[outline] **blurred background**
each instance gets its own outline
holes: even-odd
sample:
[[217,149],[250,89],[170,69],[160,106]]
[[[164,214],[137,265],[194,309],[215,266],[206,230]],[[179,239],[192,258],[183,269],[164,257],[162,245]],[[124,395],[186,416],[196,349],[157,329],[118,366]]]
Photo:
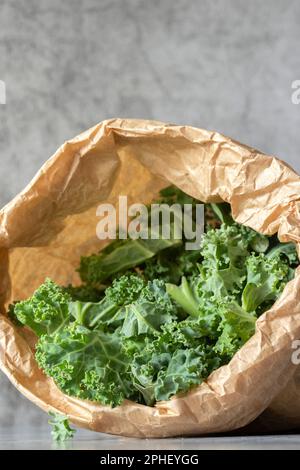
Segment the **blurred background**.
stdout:
[[[4,205],[27,184],[41,165],[64,141],[104,119],[115,117],[146,118],[196,126],[218,131],[267,153],[275,155],[288,162],[300,173],[300,106],[292,102],[292,83],[300,77],[300,26],[300,2],[296,0],[253,0],[249,2],[242,0],[63,0],[0,0],[0,78],[6,85],[6,104],[0,104],[0,206]],[[48,432],[47,416],[19,394],[0,372],[0,436],[12,432],[21,436],[27,429],[34,429],[36,433]]]

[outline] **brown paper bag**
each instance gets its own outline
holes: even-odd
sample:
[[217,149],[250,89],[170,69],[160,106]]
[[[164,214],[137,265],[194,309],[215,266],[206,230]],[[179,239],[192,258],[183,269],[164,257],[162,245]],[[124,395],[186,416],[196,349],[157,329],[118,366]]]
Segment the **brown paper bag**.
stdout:
[[73,423],[89,429],[126,436],[157,437],[180,435],[196,435],[229,431],[245,426],[264,412],[259,423],[278,428],[300,425],[300,370],[291,361],[291,342],[300,337],[300,269],[271,310],[258,319],[255,334],[233,358],[229,364],[213,372],[207,381],[188,393],[157,404],[153,408],[127,401],[121,407],[112,408],[66,396],[38,368],[33,355],[34,336],[25,329],[16,329],[4,313],[10,300],[27,298],[48,276],[60,284],[80,282],[75,271],[82,254],[86,255],[99,250],[100,243],[96,236],[96,207],[103,201],[115,203],[120,194],[127,195],[133,201],[150,202],[162,187],[173,184],[202,201],[228,201],[231,205],[235,220],[269,236],[278,231],[281,241],[294,241],[300,248],[300,178],[290,167],[274,157],[265,155],[216,133],[189,127],[168,125],[158,122],[117,119],[103,122],[64,144],[42,168],[27,188],[0,212],[0,246],[1,268],[0,367],[21,393],[46,411],[58,411],[67,415]]

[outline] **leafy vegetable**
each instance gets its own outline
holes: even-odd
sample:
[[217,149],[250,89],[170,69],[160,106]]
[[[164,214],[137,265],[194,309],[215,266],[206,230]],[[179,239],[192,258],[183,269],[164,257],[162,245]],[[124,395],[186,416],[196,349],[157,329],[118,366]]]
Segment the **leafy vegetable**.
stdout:
[[233,299],[228,298],[219,302],[219,311],[222,319],[219,325],[218,329],[221,333],[214,347],[214,351],[222,357],[230,359],[233,355],[253,334],[255,330],[255,324],[257,317],[254,311],[250,313],[246,311]]
[[122,240],[117,240],[114,244],[114,250],[110,245],[98,254],[93,255],[86,257],[82,257],[79,270],[81,278],[84,282],[94,285],[98,285],[115,275],[119,273],[141,264],[147,260],[154,257],[158,253],[163,250],[177,245],[182,243],[181,240],[171,239],[161,239],[148,240],[140,239],[134,240],[130,239]]
[[[116,240],[105,248],[101,253],[82,258],[79,270],[84,285],[60,287],[48,279],[29,299],[10,306],[10,316],[16,321],[31,328],[37,335],[36,358],[40,367],[65,394],[117,407],[127,398],[152,406],[158,400],[166,400],[179,393],[183,393],[205,380],[213,370],[227,363],[254,333],[256,319],[276,301],[299,263],[294,244],[280,244],[275,237],[267,237],[237,223],[232,218],[229,204],[207,204],[206,209],[208,226],[198,250],[185,251],[183,240],[170,239],[142,240]],[[193,219],[196,200],[175,188],[167,188],[160,193],[163,204],[193,204],[191,215]],[[65,418],[60,416],[54,433],[62,438],[70,432]]]
[[125,309],[124,320],[120,332],[125,337],[132,337],[144,334],[155,336],[160,333],[160,327],[165,324],[172,322],[176,317],[176,308],[171,301],[165,290],[165,286],[163,281],[157,280],[149,281],[145,288],[141,292],[140,297],[134,302],[126,306]]
[[229,204],[225,203],[215,204],[216,203],[211,203],[210,205],[213,211],[219,219],[223,224],[230,225],[234,222],[231,215],[231,209]]
[[120,306],[132,303],[139,295],[142,290],[145,286],[144,280],[139,276],[131,274],[127,274],[113,281],[111,287],[108,287],[105,292],[107,299],[113,303]]
[[54,440],[58,442],[63,442],[69,439],[72,439],[76,431],[70,427],[68,418],[65,416],[61,414],[50,412],[49,415],[53,418],[48,421],[51,426],[52,426],[52,430],[51,433]]
[[288,259],[291,266],[296,266],[299,264],[299,260],[296,249],[296,245],[292,243],[287,243],[283,244],[278,244],[270,250],[268,254],[267,253],[268,258],[272,258],[278,255],[279,254],[285,255]]
[[14,313],[19,322],[28,326],[39,336],[43,334],[50,334],[64,327],[69,321],[69,313],[68,306],[71,299],[68,293],[49,279],[48,279],[39,287],[31,298],[27,300],[19,302],[15,305]]
[[286,259],[281,258],[277,251],[277,254],[268,258],[262,254],[258,256],[253,255],[248,258],[246,263],[247,269],[247,282],[242,295],[242,303],[245,310],[249,312],[254,311],[262,304],[270,301],[274,302],[282,291],[286,283],[289,279],[290,269]]
[[43,335],[37,344],[36,355],[37,362],[47,375],[53,378],[62,391],[69,395],[115,406],[121,404],[124,398],[131,395],[127,374],[127,363],[121,352],[121,342],[118,336],[103,332],[98,330],[92,331],[82,326],[73,324],[53,335]]
[[74,287],[76,286],[69,285],[63,289],[65,290],[64,291],[69,294],[72,299],[72,300],[76,301],[77,300],[83,302],[96,302],[100,301],[103,297],[103,289],[98,289],[89,284],[83,284],[79,286]]
[[221,361],[215,355],[213,351],[210,347],[206,337],[206,330],[197,322],[193,320],[186,320],[181,322],[174,322],[164,326],[160,335],[152,341],[146,341],[144,347],[140,352],[138,349],[132,355],[131,370],[134,385],[141,393],[146,404],[151,405],[160,400],[166,400],[177,393],[189,390],[191,386],[199,384],[216,368],[220,365]]
[[195,290],[191,284],[189,284],[186,278],[182,276],[181,285],[177,286],[173,284],[167,284],[166,286],[168,294],[191,316],[198,317],[199,313],[199,304]]

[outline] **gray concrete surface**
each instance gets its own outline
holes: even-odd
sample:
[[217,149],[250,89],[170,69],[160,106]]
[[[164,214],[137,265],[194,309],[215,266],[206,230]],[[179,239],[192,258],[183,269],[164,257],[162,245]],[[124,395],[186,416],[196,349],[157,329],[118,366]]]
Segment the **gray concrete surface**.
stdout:
[[[291,104],[292,81],[300,78],[299,29],[300,3],[296,0],[253,0],[249,2],[242,0],[176,0],[20,0],[0,0],[0,79],[6,82],[6,105],[0,104],[0,207],[9,201],[31,178],[41,165],[64,141],[101,120],[112,117],[142,117],[193,125],[216,130],[264,151],[281,157],[300,171],[299,146],[300,105]],[[6,433],[22,432],[25,436],[31,430],[47,433],[47,416],[18,394],[4,376],[0,374],[0,431]]]
[[6,438],[0,439],[0,450],[92,450],[105,451],[111,451],[116,450],[121,451],[136,450],[138,449],[146,453],[150,450],[156,451],[167,450],[171,455],[174,450],[180,451],[199,450],[283,450],[300,450],[300,435],[286,435],[276,436],[272,435],[264,436],[244,436],[188,438],[156,439],[145,439],[145,440],[126,438],[121,438],[102,434],[97,436],[82,432],[71,441],[60,444],[56,444],[48,437],[31,437],[29,438],[25,437]]

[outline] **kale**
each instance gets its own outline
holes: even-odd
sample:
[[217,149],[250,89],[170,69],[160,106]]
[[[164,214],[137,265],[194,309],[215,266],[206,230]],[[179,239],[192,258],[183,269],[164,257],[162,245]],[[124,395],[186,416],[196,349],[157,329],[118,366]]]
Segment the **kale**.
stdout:
[[[229,361],[254,333],[257,318],[275,302],[294,273],[299,261],[294,244],[281,244],[273,237],[268,237],[233,221],[228,204],[213,204],[205,206],[210,222],[197,250],[185,251],[183,240],[168,240],[161,238],[154,240],[116,240],[99,253],[82,258],[79,270],[84,285],[77,287],[61,287],[48,279],[36,290],[31,298],[16,303],[10,307],[10,315],[16,321],[31,328],[38,337],[36,348],[36,359],[40,367],[66,395],[118,407],[126,398],[150,405],[187,391],[207,379],[211,372]],[[166,188],[161,195],[161,201],[166,204],[196,204],[197,201],[176,188]],[[68,437],[71,432],[64,417],[60,416],[54,432],[60,438]]]

